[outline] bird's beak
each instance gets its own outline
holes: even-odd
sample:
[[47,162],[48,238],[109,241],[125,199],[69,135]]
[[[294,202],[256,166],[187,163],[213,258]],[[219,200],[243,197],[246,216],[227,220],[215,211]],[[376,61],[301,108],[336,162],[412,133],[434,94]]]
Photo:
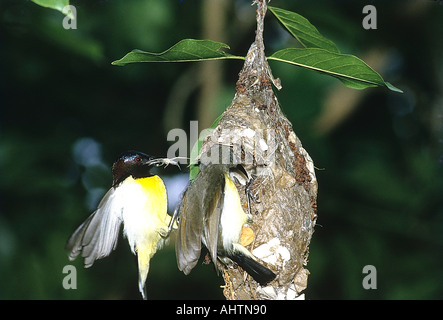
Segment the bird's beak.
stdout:
[[180,168],[179,162],[176,161],[176,158],[168,159],[170,158],[157,158],[155,159],[149,160],[146,164],[146,165],[155,166],[160,166],[164,165],[166,167],[171,164],[172,165],[178,166]]

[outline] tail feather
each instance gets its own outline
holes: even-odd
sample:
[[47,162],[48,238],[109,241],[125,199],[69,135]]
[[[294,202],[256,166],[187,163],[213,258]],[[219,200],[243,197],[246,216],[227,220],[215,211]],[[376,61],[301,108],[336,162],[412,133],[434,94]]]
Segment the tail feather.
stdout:
[[154,248],[149,246],[139,246],[137,249],[138,266],[139,272],[139,290],[142,296],[143,300],[147,300],[145,285],[147,277],[149,272],[150,264],[150,260],[154,254],[155,252],[155,246]]
[[256,281],[261,285],[265,285],[276,278],[276,274],[253,259],[253,257],[248,251],[247,255],[243,250],[239,251],[240,250],[235,250],[231,255],[230,253],[229,258],[236,263],[252,277]]
[[147,300],[145,284],[145,280],[142,280],[140,276],[139,281],[139,290],[142,296],[143,301],[144,300]]
[[149,270],[149,264],[150,266],[149,260],[146,262],[141,262],[139,256],[139,290],[142,296],[143,300],[147,300],[145,284]]

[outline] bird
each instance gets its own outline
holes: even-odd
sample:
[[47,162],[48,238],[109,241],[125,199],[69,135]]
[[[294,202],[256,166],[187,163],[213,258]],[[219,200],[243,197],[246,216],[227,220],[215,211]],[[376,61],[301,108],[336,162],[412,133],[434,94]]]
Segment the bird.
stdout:
[[277,276],[269,269],[261,264],[255,256],[241,244],[242,229],[251,219],[251,215],[244,212],[241,204],[238,190],[234,182],[235,176],[242,176],[246,181],[250,178],[243,166],[236,160],[231,147],[217,144],[211,148],[199,161],[199,171],[194,180],[190,182],[184,193],[176,213],[178,224],[176,243],[176,257],[179,270],[188,275],[197,263],[200,256],[203,244],[207,249],[218,273],[217,259],[226,265],[237,264],[261,285],[266,285]]
[[142,298],[146,300],[146,291],[145,284],[149,270],[150,261],[154,254],[163,246],[165,239],[169,234],[168,228],[171,218],[167,212],[167,192],[162,179],[157,175],[151,173],[151,169],[156,166],[173,164],[179,166],[173,159],[163,158],[156,158],[141,152],[131,150],[121,154],[114,162],[112,168],[113,180],[112,185],[100,202],[96,210],[76,229],[66,244],[69,260],[74,260],[80,253],[84,260],[85,269],[91,267],[96,260],[106,257],[116,248],[120,231],[121,224],[125,225],[122,232],[128,241],[132,253],[137,255],[139,276],[138,285]]

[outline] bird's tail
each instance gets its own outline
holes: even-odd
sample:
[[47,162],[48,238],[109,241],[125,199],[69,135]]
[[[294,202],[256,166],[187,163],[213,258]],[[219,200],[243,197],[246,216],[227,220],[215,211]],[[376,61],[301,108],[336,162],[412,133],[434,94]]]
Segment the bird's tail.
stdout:
[[138,262],[139,276],[139,290],[142,296],[143,300],[147,300],[145,285],[150,266],[150,260],[152,257],[154,253],[152,252],[148,249],[144,248],[144,250],[140,250],[140,248],[138,248],[137,253]]
[[137,244],[136,249],[138,261],[139,277],[139,290],[144,300],[147,299],[146,295],[145,284],[149,270],[150,266],[150,261],[152,257],[153,257],[157,250],[161,249],[164,243],[167,242],[167,239],[162,238],[163,234],[166,238],[167,234],[167,225],[170,220],[166,220],[164,228],[159,229],[156,233],[151,234],[152,237],[146,239],[140,243]]
[[145,284],[149,270],[149,259],[148,262],[142,265],[140,263],[140,258],[139,260],[139,290],[142,296],[143,300],[147,300]]
[[234,249],[232,253],[227,256],[236,263],[252,277],[256,281],[261,285],[265,285],[271,281],[276,278],[276,274],[264,266],[257,262],[255,258],[247,249],[242,246],[238,244],[234,244]]

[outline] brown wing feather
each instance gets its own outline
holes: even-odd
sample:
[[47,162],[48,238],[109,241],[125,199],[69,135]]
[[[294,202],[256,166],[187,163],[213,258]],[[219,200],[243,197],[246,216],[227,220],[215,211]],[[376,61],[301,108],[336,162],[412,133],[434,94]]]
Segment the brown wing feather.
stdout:
[[207,186],[203,203],[203,211],[205,212],[204,223],[204,236],[203,240],[209,251],[212,260],[216,267],[218,273],[217,263],[218,241],[220,233],[219,229],[224,197],[224,177],[222,172],[213,167],[210,174],[212,176],[211,185]]
[[178,268],[187,275],[196,265],[201,253],[201,245],[202,241],[208,249],[215,265],[217,260],[217,248],[219,232],[219,224],[221,213],[221,209],[223,198],[223,189],[224,177],[222,171],[217,169],[218,166],[201,166],[200,172],[192,183],[188,187],[183,196],[179,209],[179,224],[176,242],[176,253]]
[[183,271],[185,274],[189,274],[196,264],[200,256],[201,248],[201,241],[203,229],[202,221],[204,216],[198,206],[198,200],[197,195],[194,189],[195,187],[191,183],[183,196],[179,209],[178,215],[180,219],[179,224],[176,241],[176,257],[179,270]]

